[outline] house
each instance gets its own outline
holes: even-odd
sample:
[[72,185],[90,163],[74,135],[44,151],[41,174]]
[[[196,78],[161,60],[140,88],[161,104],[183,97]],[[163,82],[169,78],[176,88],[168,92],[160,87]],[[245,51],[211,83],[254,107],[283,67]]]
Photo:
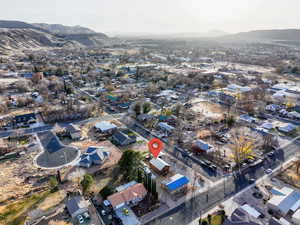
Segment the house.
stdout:
[[173,194],[175,193],[182,192],[186,191],[187,190],[189,181],[188,178],[180,174],[177,174],[173,176],[167,181],[162,183],[164,188],[169,192]]
[[260,126],[264,129],[270,130],[274,128],[274,125],[273,124],[269,122],[266,122],[264,123]]
[[88,212],[89,202],[85,200],[82,196],[76,196],[72,198],[71,198],[66,202],[66,206],[69,213],[73,219],[77,217],[77,216],[82,214],[86,212]]
[[261,215],[261,213],[256,210],[256,209],[251,206],[247,204],[243,204],[245,205],[241,206],[241,209],[245,211],[249,215],[252,217],[256,218],[257,220]]
[[103,148],[104,147],[95,146],[91,146],[87,149],[86,153],[81,155],[81,158],[79,162],[79,166],[89,168],[93,165],[99,165],[103,164],[105,160],[109,158],[110,153]]
[[111,123],[106,121],[101,121],[103,122],[98,122],[95,124],[95,128],[102,133],[112,134],[117,128],[117,126]]
[[127,134],[126,133],[119,130],[117,130],[117,131],[113,133],[112,138],[113,141],[118,145],[125,146],[136,142],[136,136],[131,136]]
[[119,97],[108,95],[107,98],[108,99],[110,103],[114,103],[114,104],[119,102],[120,98],[119,100]]
[[70,136],[73,140],[77,140],[81,138],[81,131],[76,125],[70,124],[66,127],[66,129]]
[[201,140],[195,140],[197,141],[193,144],[192,148],[195,152],[200,153],[209,153],[214,151],[213,145],[212,147],[210,144],[209,144]]
[[292,119],[298,119],[299,121],[300,117],[300,113],[299,113],[295,111],[291,111],[293,112],[289,112],[287,116]]
[[111,204],[114,209],[117,209],[122,207],[126,205],[131,206],[135,205],[144,199],[147,194],[147,190],[145,188],[143,184],[139,183],[134,185],[133,185],[121,191],[111,195],[107,197],[107,199]]
[[265,109],[268,111],[275,112],[280,110],[281,109],[283,108],[279,105],[273,104],[269,104],[271,105],[267,105]]
[[294,132],[294,130],[298,127],[292,124],[286,124],[286,125],[279,127],[278,130],[284,133],[288,133],[286,134]]
[[163,131],[167,132],[168,133],[172,133],[172,132],[174,129],[175,128],[171,126],[167,123],[163,122],[159,122],[157,126]]
[[37,121],[35,113],[28,113],[30,114],[25,114],[16,116],[14,117],[13,122],[16,127],[28,126],[28,125],[36,123]]
[[242,114],[244,115],[240,115],[239,119],[244,122],[251,123],[255,123],[256,121],[256,119],[255,118],[250,116],[246,114]]
[[169,173],[170,169],[170,165],[161,159],[159,158],[154,158],[150,160],[149,165],[150,163],[150,168],[154,171],[159,174],[165,175],[165,174]]
[[233,84],[229,84],[231,85],[228,85],[226,89],[232,92],[236,92],[245,93],[250,92],[252,89],[249,87],[245,86],[245,87],[239,85]]
[[230,217],[226,218],[223,224],[224,225],[260,225],[259,221],[254,218],[252,219],[250,215],[242,209],[240,208],[236,208],[238,209],[235,209],[233,213],[232,213]]
[[284,187],[280,189],[273,188],[270,192],[272,193],[272,197],[267,203],[268,207],[273,210],[282,215],[286,215],[290,212],[295,212],[299,209],[300,205],[300,194],[299,192],[287,187]]

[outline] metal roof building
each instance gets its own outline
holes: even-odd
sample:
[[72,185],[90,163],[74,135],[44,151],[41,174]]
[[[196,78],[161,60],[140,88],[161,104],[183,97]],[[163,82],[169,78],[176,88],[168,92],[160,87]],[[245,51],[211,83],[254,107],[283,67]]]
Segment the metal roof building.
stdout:
[[179,190],[187,185],[189,182],[188,178],[180,174],[177,174],[171,177],[169,182],[165,184],[168,191],[173,192]]
[[273,209],[277,211],[278,211],[284,215],[285,215],[290,211],[294,212],[298,210],[300,206],[300,193],[292,189],[287,187],[283,187],[282,189],[278,190],[277,189],[275,193],[273,190],[273,196],[268,202],[268,206]]

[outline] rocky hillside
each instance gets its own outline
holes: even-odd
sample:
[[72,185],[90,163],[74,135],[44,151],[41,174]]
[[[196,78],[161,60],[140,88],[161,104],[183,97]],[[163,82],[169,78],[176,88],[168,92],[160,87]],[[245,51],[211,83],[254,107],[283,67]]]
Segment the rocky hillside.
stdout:
[[[57,34],[50,30],[46,29],[48,27],[38,27],[31,24],[26,23],[17,21],[6,21],[0,20],[0,51],[7,51],[20,49],[24,49],[44,47],[62,47],[66,46],[69,47],[97,47],[101,46],[109,41],[109,38],[104,34],[100,33],[96,33],[91,30],[87,28],[81,28],[77,29],[78,27],[69,29],[64,25],[65,29],[61,28],[64,34],[61,33]],[[81,31],[86,33],[76,33]]]
[[43,29],[55,34],[64,34],[68,35],[81,34],[92,34],[96,33],[96,32],[88,28],[79,26],[66,26],[58,24],[54,24],[38,23],[33,23],[32,25],[39,28]]
[[5,50],[21,49],[30,48],[44,47],[49,46],[49,47],[56,46],[63,43],[60,39],[50,34],[40,31],[32,29],[9,28],[0,28],[0,49]]

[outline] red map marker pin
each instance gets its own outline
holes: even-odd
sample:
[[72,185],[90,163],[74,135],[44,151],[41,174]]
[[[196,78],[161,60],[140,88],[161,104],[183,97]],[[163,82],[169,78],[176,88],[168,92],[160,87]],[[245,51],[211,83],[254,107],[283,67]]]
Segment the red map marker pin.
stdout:
[[164,146],[163,142],[157,138],[154,138],[148,142],[148,146],[151,153],[154,157],[155,158],[157,158],[159,154],[163,148]]

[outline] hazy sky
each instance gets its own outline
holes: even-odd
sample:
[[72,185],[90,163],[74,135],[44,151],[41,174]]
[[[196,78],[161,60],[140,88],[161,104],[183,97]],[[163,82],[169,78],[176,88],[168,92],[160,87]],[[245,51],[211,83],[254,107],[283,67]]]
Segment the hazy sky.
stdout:
[[0,19],[13,20],[19,20],[27,22],[35,22],[58,23],[68,25],[80,25],[89,27],[99,32],[105,32],[110,34],[119,33],[160,33],[203,32],[216,29],[228,32],[233,32],[246,31],[256,29],[261,29],[300,28],[300,0],[0,0]]

